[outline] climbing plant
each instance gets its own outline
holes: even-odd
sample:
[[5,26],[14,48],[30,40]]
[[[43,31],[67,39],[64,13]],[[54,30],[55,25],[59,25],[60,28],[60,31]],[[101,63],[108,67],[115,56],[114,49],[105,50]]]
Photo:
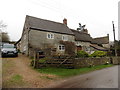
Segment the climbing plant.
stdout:
[[63,44],[65,47],[65,53],[71,55],[75,55],[75,49],[76,47],[74,42],[68,41],[60,41],[60,44]]

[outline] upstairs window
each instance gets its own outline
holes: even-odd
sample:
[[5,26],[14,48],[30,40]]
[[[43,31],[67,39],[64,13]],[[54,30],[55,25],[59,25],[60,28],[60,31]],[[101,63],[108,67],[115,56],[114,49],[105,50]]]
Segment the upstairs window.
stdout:
[[47,36],[48,39],[54,39],[54,34],[50,33],[48,33]]
[[63,41],[68,41],[68,36],[63,35],[62,38]]

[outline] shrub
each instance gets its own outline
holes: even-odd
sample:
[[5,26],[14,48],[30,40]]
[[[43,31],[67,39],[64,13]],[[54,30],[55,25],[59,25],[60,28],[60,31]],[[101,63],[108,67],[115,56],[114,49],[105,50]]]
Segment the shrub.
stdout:
[[86,54],[86,52],[81,50],[82,51],[78,51],[77,53],[77,57],[88,57],[89,56],[87,52]]
[[74,42],[66,41],[60,41],[60,45],[61,44],[65,45],[65,52],[66,54],[74,56],[75,54],[75,50],[76,46]]
[[89,56],[92,57],[103,57],[107,55],[107,52],[101,51],[95,51],[94,53]]
[[46,57],[44,58],[39,59],[39,61],[37,62],[41,63],[45,63],[47,59],[48,61],[48,58]]

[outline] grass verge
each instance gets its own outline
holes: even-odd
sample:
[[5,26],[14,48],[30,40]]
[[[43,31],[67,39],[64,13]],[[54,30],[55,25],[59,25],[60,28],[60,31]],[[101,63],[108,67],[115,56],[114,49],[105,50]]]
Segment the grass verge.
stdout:
[[77,69],[71,69],[59,68],[45,67],[46,68],[36,69],[36,70],[41,73],[52,74],[62,77],[62,78],[67,77],[68,77],[76,75],[82,74],[93,71],[98,70],[109,67],[114,66],[111,64],[107,64],[109,65],[100,65],[92,67],[81,68]]
[[11,78],[3,83],[3,86],[6,87],[12,87],[24,85],[23,77],[21,75],[17,74],[12,76],[11,77]]

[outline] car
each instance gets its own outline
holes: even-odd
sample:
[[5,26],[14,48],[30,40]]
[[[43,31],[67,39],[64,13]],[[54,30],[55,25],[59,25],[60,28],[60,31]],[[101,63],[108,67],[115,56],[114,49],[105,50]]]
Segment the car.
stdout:
[[1,53],[2,57],[7,56],[13,56],[17,57],[18,56],[18,52],[14,44],[3,44],[1,49]]

